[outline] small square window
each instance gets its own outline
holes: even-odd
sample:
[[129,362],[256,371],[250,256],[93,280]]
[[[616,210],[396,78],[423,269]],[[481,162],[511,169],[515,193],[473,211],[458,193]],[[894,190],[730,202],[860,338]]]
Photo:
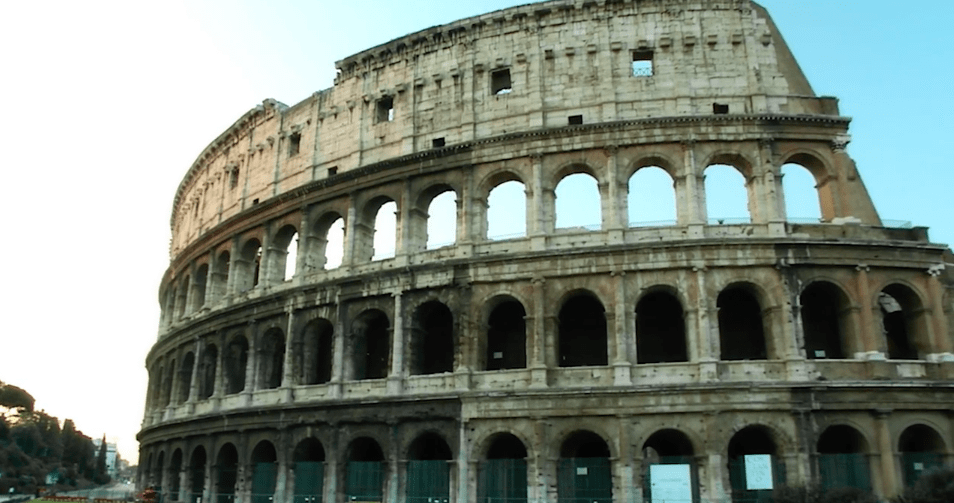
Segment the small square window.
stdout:
[[336,175],[338,171],[338,167],[337,166],[333,166],[333,167],[328,168],[327,173],[329,177]]
[[394,100],[392,96],[387,96],[377,100],[376,115],[376,122],[389,122],[394,120]]
[[300,133],[294,133],[289,136],[288,153],[289,157],[297,155],[299,153],[300,149],[301,136]]
[[504,95],[512,92],[512,83],[509,69],[502,69],[491,72],[491,91],[493,95]]
[[432,148],[437,148],[444,147],[445,145],[445,138],[443,137],[439,137],[441,138],[436,138],[432,140]]
[[653,51],[642,50],[640,51],[634,51],[632,61],[632,75],[635,77],[650,77],[654,75],[653,58]]
[[727,104],[713,103],[713,113],[716,114],[728,114],[729,112],[729,105]]
[[230,171],[229,181],[230,189],[234,189],[238,186],[239,172],[237,168]]
[[574,115],[572,116],[568,116],[568,124],[571,125],[578,125],[583,124],[583,115]]

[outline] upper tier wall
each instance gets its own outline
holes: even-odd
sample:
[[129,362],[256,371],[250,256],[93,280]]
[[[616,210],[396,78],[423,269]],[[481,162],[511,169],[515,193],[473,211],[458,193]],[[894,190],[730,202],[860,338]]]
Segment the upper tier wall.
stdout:
[[[257,203],[305,184],[376,162],[445,145],[455,145],[517,131],[566,126],[571,115],[587,123],[676,116],[712,115],[716,103],[729,106],[721,114],[838,114],[834,100],[816,97],[765,10],[747,0],[704,1],[668,0],[610,1],[560,1],[522,6],[467,19],[412,34],[339,61],[335,85],[289,107],[270,99],[246,114],[204,150],[181,182],[173,207],[171,257],[210,228]],[[651,69],[634,76],[633,59],[651,59]],[[494,91],[509,80],[512,91],[495,95]]]

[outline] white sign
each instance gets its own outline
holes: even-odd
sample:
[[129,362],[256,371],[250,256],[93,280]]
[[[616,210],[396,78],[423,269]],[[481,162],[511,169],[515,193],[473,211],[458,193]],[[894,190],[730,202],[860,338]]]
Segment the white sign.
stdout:
[[579,475],[588,475],[588,468],[586,467],[577,467],[576,470],[576,474]]
[[744,461],[746,484],[747,490],[768,490],[773,489],[773,484],[772,463],[770,455],[763,455],[744,455]]
[[650,482],[652,503],[683,503],[692,502],[692,492],[690,470],[690,464],[657,464],[650,466]]

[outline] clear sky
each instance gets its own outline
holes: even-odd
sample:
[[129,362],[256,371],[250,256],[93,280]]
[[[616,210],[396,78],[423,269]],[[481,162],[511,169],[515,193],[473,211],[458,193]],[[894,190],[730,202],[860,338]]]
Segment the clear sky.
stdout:
[[[432,0],[210,1],[53,0],[41,2],[4,2],[0,41],[0,93],[6,101],[0,128],[4,197],[0,198],[8,243],[0,256],[5,270],[4,325],[0,342],[0,380],[24,387],[37,398],[37,406],[62,419],[71,417],[85,434],[116,439],[123,458],[137,460],[136,432],[141,422],[146,386],[145,355],[157,336],[159,281],[168,264],[169,222],[172,200],[179,182],[203,148],[248,110],[270,97],[291,105],[332,84],[335,61],[409,32],[525,2],[501,0],[436,2]],[[763,0],[818,94],[840,97],[842,114],[854,117],[850,152],[883,219],[903,219],[929,228],[932,241],[954,243],[954,171],[945,151],[952,146],[954,44],[948,31],[954,23],[954,1],[926,0],[910,4],[877,0]]]

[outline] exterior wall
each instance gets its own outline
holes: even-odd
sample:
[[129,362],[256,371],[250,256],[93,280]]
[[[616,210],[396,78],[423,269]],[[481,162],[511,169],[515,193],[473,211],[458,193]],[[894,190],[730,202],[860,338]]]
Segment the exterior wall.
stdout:
[[[336,85],[290,108],[268,99],[210,144],[185,176],[173,205],[171,262],[158,293],[163,312],[157,341],[146,360],[150,378],[141,438],[140,478],[174,500],[305,501],[296,497],[296,463],[323,462],[322,490],[304,497],[345,502],[351,461],[376,461],[377,453],[356,445],[373,441],[381,451],[381,500],[410,502],[408,477],[417,458],[448,461],[448,500],[478,502],[482,474],[502,433],[514,436],[526,451],[527,499],[538,501],[568,500],[564,467],[580,431],[599,439],[609,464],[608,489],[614,502],[647,498],[646,473],[660,455],[659,434],[680,446],[679,458],[692,466],[696,500],[738,499],[730,474],[741,437],[755,432],[790,485],[820,483],[831,451],[825,432],[855,432],[873,491],[886,498],[901,491],[910,463],[905,431],[932,432],[928,455],[954,461],[954,277],[950,250],[928,241],[926,229],[890,227],[881,221],[846,150],[848,121],[830,98],[816,98],[764,9],[743,0],[716,3],[659,0],[634,2],[546,2],[501,11],[412,34],[340,61]],[[675,222],[631,226],[627,206],[629,179],[645,167],[661,167],[673,180]],[[557,228],[556,188],[562,179],[583,172],[596,179],[602,219],[596,229]],[[750,216],[743,222],[725,223],[706,213],[705,168],[729,164],[744,176]],[[501,239],[487,235],[490,190],[512,179],[525,185],[526,233]],[[822,219],[798,224],[786,216],[780,169],[789,162],[804,166],[815,178]],[[456,195],[456,241],[448,247],[426,248],[429,202],[446,189]],[[397,204],[394,258],[371,260],[375,213],[386,200]],[[342,265],[326,268],[329,227],[339,216],[345,222]],[[635,51],[653,51],[653,76],[634,77],[629,67]],[[491,96],[491,74],[509,68],[513,91]],[[655,324],[653,299],[664,299],[679,312]],[[494,314],[505,301],[522,308],[502,328]],[[260,465],[275,467],[274,487],[259,495],[263,479]],[[380,100],[393,99],[394,120],[376,120]],[[438,437],[444,448],[421,453],[418,440]],[[490,370],[494,360],[516,350],[504,369]],[[285,281],[285,263],[294,257],[295,275]],[[322,447],[307,455],[300,448],[305,440]],[[583,124],[567,124],[571,115],[583,115]]]

